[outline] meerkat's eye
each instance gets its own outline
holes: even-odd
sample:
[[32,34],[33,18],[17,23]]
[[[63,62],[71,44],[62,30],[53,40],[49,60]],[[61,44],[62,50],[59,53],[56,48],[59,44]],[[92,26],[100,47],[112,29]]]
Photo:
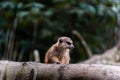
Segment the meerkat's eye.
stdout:
[[65,42],[69,45],[71,45],[71,43],[69,42]]
[[59,42],[62,43],[63,42],[60,38]]

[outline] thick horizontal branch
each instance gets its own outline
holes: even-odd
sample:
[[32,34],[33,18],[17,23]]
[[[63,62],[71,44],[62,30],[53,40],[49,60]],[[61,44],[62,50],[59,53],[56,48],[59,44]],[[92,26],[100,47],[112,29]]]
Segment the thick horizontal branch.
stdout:
[[0,80],[120,80],[120,67],[118,66],[101,65],[89,64],[65,64],[67,65],[59,64],[44,64],[33,62],[20,62],[0,61]]

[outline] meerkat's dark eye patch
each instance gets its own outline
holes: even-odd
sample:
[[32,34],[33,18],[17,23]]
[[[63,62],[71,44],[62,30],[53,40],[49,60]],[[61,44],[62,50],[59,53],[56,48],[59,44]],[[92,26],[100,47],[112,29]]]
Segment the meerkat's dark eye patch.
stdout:
[[65,42],[69,45],[73,44],[70,42],[69,42]]
[[59,42],[62,43],[63,42],[60,38]]

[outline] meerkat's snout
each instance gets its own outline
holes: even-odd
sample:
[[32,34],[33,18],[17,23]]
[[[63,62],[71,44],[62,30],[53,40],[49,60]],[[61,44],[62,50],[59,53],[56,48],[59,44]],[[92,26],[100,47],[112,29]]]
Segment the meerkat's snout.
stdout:
[[74,47],[73,43],[69,42],[66,42],[66,45],[68,49],[73,49]]
[[74,44],[70,45],[69,49],[74,49],[74,45],[72,45]]

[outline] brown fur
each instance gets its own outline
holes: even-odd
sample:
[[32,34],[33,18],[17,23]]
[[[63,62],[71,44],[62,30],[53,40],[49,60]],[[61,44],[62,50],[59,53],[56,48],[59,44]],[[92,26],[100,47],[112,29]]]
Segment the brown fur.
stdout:
[[45,63],[52,63],[65,64],[69,64],[70,59],[70,55],[69,52],[70,54],[70,49],[74,48],[73,43],[73,41],[68,37],[60,37],[56,43],[50,47],[45,56]]

